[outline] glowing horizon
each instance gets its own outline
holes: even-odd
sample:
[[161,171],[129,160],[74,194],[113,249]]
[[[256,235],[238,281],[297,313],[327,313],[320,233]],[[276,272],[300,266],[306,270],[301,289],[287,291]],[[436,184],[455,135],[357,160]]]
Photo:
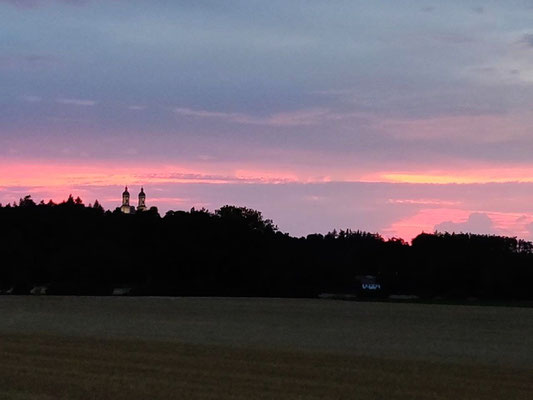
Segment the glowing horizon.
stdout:
[[[421,232],[434,232],[440,225],[455,228],[458,232],[470,230],[478,233],[514,235],[524,238],[531,238],[528,225],[533,223],[533,214],[528,211],[519,212],[499,211],[491,207],[483,207],[483,198],[477,199],[471,204],[464,202],[460,193],[462,187],[472,188],[481,185],[516,185],[533,183],[528,174],[532,169],[522,166],[510,166],[498,170],[482,166],[478,169],[471,169],[462,176],[454,169],[428,173],[378,172],[369,175],[367,171],[361,171],[359,180],[353,179],[355,175],[353,170],[343,177],[333,170],[327,179],[313,177],[313,171],[306,174],[304,170],[294,171],[270,170],[255,166],[248,170],[228,165],[203,163],[191,166],[152,163],[118,162],[105,161],[86,163],[78,161],[63,162],[49,161],[12,160],[0,162],[0,166],[4,172],[0,178],[0,202],[11,203],[28,194],[39,200],[62,202],[70,194],[81,197],[87,204],[97,200],[109,210],[119,206],[121,189],[126,185],[132,189],[143,186],[148,193],[148,204],[156,205],[163,213],[170,209],[187,209],[193,207],[221,207],[224,202],[216,202],[216,189],[227,185],[235,192],[234,202],[246,206],[254,205],[237,201],[241,185],[269,188],[279,186],[286,187],[288,191],[304,191],[309,188],[345,185],[387,187],[388,189],[365,201],[387,204],[400,210],[406,208],[412,210],[407,217],[401,216],[381,226],[347,218],[343,226],[322,224],[321,233],[336,229],[352,229],[373,230],[387,237],[401,237],[408,241]],[[301,205],[312,204],[316,206],[348,208],[345,212],[355,214],[369,204],[360,205],[345,199],[329,199],[323,196],[301,196]],[[397,185],[420,187],[425,197],[388,197],[387,191],[391,191]],[[186,196],[192,186],[212,186],[204,198]],[[490,220],[487,225],[479,227],[468,223],[470,215],[483,214]],[[315,232],[293,228],[288,232],[299,236]],[[444,189],[450,198],[444,199],[438,194],[434,194],[434,187]],[[278,221],[274,215],[267,216],[283,227],[283,221]],[[184,187],[177,196],[173,194],[180,185]]]

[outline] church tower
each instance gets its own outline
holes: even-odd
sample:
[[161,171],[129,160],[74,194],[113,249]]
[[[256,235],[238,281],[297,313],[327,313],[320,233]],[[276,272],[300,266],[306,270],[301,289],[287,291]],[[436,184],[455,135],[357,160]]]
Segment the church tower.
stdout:
[[146,201],[146,196],[142,187],[141,186],[141,190],[138,196],[138,205],[137,210],[140,211],[144,211],[146,210],[145,199]]
[[130,204],[129,206],[130,196],[127,186],[126,185],[125,190],[122,195],[122,202],[121,211],[124,213],[129,214],[131,211]]

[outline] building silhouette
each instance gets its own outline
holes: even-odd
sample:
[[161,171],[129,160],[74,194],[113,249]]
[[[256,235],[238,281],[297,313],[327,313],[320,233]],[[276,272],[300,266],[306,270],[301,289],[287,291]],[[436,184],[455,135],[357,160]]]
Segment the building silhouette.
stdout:
[[145,201],[146,199],[146,195],[145,195],[143,187],[141,187],[141,190],[138,196],[138,204],[137,211],[145,211],[146,209]]
[[138,196],[138,203],[137,210],[135,207],[130,205],[130,194],[126,185],[124,192],[122,194],[122,204],[120,208],[121,212],[127,214],[132,214],[137,211],[141,212],[146,211],[146,195],[142,186],[141,190]]

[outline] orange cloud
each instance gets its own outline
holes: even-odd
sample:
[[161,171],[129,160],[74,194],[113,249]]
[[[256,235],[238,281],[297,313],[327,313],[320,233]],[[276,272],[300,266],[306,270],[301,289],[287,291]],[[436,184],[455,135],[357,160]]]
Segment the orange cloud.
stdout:
[[533,166],[504,166],[498,167],[490,166],[466,167],[460,168],[454,168],[425,171],[421,172],[422,167],[408,171],[389,171],[373,173],[364,177],[363,180],[380,182],[395,183],[434,184],[472,184],[495,183],[506,183],[510,182],[523,183],[529,183],[533,182]]

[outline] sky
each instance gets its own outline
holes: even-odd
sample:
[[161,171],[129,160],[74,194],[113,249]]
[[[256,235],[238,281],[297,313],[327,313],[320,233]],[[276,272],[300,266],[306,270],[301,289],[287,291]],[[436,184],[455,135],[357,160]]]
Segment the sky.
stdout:
[[157,206],[161,211],[204,207],[212,211],[228,203],[258,209],[283,231],[297,236],[337,229],[358,229],[409,240],[421,232],[446,231],[498,234],[533,240],[533,4],[532,0],[485,1],[351,0],[145,0],[0,0],[0,202],[6,205],[30,193],[34,199],[62,201],[71,193],[89,203],[97,199],[109,210],[120,205],[123,188],[128,185],[133,198],[144,185],[148,206]]

